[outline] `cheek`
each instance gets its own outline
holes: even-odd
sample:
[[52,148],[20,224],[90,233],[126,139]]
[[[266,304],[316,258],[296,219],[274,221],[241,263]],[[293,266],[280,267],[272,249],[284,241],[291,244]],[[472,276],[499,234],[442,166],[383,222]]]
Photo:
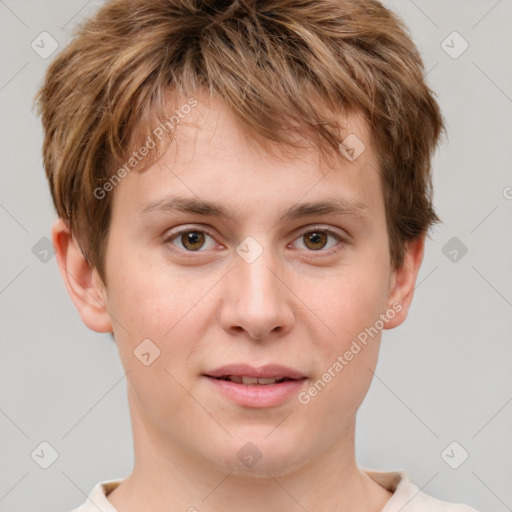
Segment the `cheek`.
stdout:
[[313,376],[310,385],[300,399],[301,404],[306,404],[307,413],[314,417],[321,419],[320,423],[330,426],[330,431],[339,431],[347,426],[361,404],[368,391],[378,359],[381,335],[381,330],[374,327],[380,311],[376,307],[374,295],[370,294],[363,298],[359,295],[357,299],[353,296],[346,299],[334,301],[337,307],[327,319],[336,334],[327,334],[321,338],[321,343],[315,343],[315,354],[317,374]]
[[376,264],[370,265],[362,262],[356,267],[343,268],[329,279],[324,281],[321,287],[314,287],[312,283],[303,290],[303,296],[307,297],[307,303],[323,323],[325,334],[321,339],[321,344],[326,352],[331,354],[346,350],[355,339],[368,328],[374,326],[379,317],[385,310],[387,302],[387,275],[381,265]]
[[141,255],[137,255],[136,248],[128,247],[123,251],[119,243],[120,249],[110,255],[111,266],[109,280],[112,293],[109,294],[109,311],[129,332],[131,337],[135,339],[154,336],[160,338],[164,336],[180,318],[184,317],[197,301],[198,290],[177,273],[170,271],[169,267],[161,263],[156,264]]
[[319,371],[304,401],[311,399],[312,411],[316,410],[315,414],[324,415],[326,410],[333,413],[332,404],[336,404],[336,411],[330,421],[339,422],[345,421],[358,408],[369,388],[377,362],[382,328],[380,316],[385,311],[387,299],[386,274],[382,264],[375,260],[361,261],[359,265],[340,269],[331,279],[325,281],[321,289],[310,287],[307,296],[307,303],[323,322],[310,337],[315,340],[315,352],[312,356],[316,361],[315,366]]
[[[178,397],[182,390],[174,379],[188,387],[193,373],[198,371],[193,361],[193,357],[205,336],[205,331],[210,325],[211,303],[205,295],[206,291],[213,287],[218,277],[204,273],[173,269],[165,262],[154,263],[140,258],[129,258],[118,253],[117,264],[111,268],[110,280],[112,289],[117,291],[109,298],[109,308],[113,321],[118,348],[125,369],[146,370],[147,378],[135,381],[134,375],[134,386],[143,393],[142,387],[149,390],[148,401],[152,401],[151,390],[166,388],[164,394],[173,390]],[[145,358],[153,358],[153,353],[158,354],[151,366],[146,368],[136,356],[147,352],[151,354]],[[154,377],[153,372],[160,368],[158,377]],[[124,269],[130,269],[128,278]],[[123,253],[130,254],[130,250]]]
[[[198,287],[188,287],[164,268],[156,270],[144,265],[130,265],[125,261],[112,273],[111,286],[119,291],[111,299],[109,306],[111,316],[117,319],[113,322],[119,354],[129,382],[131,397],[142,417],[150,418],[157,428],[163,432],[169,428],[169,418],[178,415],[186,416],[190,402],[190,398],[185,389],[189,388],[191,367],[189,361],[201,336],[198,316],[202,313],[199,301],[200,296]],[[123,267],[132,269],[129,280],[121,271]]]

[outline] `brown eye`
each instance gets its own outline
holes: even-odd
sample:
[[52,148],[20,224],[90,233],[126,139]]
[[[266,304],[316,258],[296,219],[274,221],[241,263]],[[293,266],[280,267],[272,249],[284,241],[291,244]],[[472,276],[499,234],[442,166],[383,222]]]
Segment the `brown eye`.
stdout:
[[319,256],[323,255],[327,256],[338,252],[348,244],[346,237],[337,233],[332,230],[314,226],[316,227],[311,227],[309,231],[305,231],[295,242],[295,247],[307,253],[317,252]]
[[177,231],[163,237],[163,242],[168,246],[170,250],[174,251],[180,254],[196,252],[200,254],[218,248],[214,237],[208,231],[200,229],[192,229],[192,227],[188,227]]
[[205,240],[205,236],[203,232],[197,231],[188,231],[180,234],[180,240],[184,248],[191,251],[195,251],[199,249],[203,246]]
[[324,248],[327,242],[328,238],[325,232],[319,231],[315,231],[304,234],[303,237],[306,247],[312,250],[318,250]]

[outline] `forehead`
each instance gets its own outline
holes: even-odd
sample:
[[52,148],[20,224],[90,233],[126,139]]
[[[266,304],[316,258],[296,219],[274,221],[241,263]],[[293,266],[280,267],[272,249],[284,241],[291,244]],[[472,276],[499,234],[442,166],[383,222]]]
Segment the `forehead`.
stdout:
[[345,128],[340,153],[333,159],[328,158],[304,138],[296,137],[304,148],[293,148],[261,138],[248,128],[241,125],[237,119],[222,103],[206,95],[197,94],[193,97],[181,97],[174,100],[174,108],[166,123],[160,123],[142,133],[141,140],[155,139],[158,143],[158,136],[166,137],[165,128],[172,134],[172,142],[162,156],[148,167],[131,173],[117,186],[114,194],[116,207],[125,206],[141,215],[164,207],[170,197],[179,197],[182,205],[188,201],[192,209],[209,209],[212,215],[233,216],[235,210],[248,213],[253,207],[265,205],[266,210],[278,204],[281,215],[287,213],[294,204],[341,199],[343,208],[361,212],[383,205],[377,159],[371,139],[371,132],[365,119],[356,113],[346,114],[342,121]]

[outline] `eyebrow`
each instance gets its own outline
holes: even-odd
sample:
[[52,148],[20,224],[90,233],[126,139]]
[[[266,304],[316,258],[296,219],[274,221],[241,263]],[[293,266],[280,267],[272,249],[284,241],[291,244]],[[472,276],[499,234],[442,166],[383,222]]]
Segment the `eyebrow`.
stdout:
[[[339,198],[313,202],[299,203],[289,208],[281,217],[282,220],[296,220],[307,216],[334,214],[343,215],[364,219],[368,218],[369,210],[368,206],[357,200]],[[140,215],[144,216],[154,212],[169,213],[179,212],[207,216],[218,217],[225,220],[233,219],[233,214],[221,204],[192,197],[175,196],[149,203],[141,210]]]

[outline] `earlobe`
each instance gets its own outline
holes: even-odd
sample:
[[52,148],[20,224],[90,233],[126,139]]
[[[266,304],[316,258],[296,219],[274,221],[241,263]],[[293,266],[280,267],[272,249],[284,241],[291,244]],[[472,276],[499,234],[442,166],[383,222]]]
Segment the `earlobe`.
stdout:
[[85,325],[90,329],[97,332],[112,332],[112,326],[107,308],[107,300],[106,291],[97,272],[84,257],[81,250],[67,226],[62,219],[58,219],[52,226],[51,234],[57,261],[65,286]]
[[425,233],[418,238],[407,243],[403,266],[393,272],[387,306],[395,311],[394,317],[385,324],[385,329],[390,329],[398,326],[406,319],[413,297],[418,273],[423,259],[424,253]]

